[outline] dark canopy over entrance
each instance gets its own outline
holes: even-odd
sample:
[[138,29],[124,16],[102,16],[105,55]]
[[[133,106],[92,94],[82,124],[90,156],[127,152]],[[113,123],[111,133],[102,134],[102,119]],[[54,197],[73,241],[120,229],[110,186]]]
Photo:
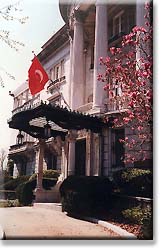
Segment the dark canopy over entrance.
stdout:
[[89,129],[93,132],[97,133],[101,132],[102,127],[106,125],[112,125],[108,123],[107,124],[103,122],[102,118],[93,115],[80,113],[77,111],[70,111],[66,108],[63,108],[59,106],[54,106],[41,102],[39,105],[32,107],[23,106],[14,113],[12,117],[8,122],[10,128],[17,129],[25,132],[36,138],[45,139],[44,131],[44,127],[47,122],[47,120],[51,127],[51,137],[61,136],[64,140],[65,135],[67,134],[68,130],[74,130]]

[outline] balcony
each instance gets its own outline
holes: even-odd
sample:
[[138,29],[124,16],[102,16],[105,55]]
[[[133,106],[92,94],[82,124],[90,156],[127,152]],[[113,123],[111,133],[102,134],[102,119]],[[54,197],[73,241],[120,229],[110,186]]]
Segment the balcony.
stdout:
[[104,103],[105,108],[105,112],[114,113],[125,111],[127,108],[128,110],[128,100],[123,97],[119,96],[117,97],[115,98],[117,99],[108,99],[110,98],[105,99],[105,105]]
[[28,141],[24,142],[22,143],[24,144],[19,145],[17,144],[10,146],[9,152],[9,156],[20,153],[22,153],[28,150],[28,151],[33,149],[34,142]]
[[48,92],[52,93],[53,91],[53,89],[61,87],[59,86],[63,84],[66,82],[66,77],[64,76],[61,77],[53,81],[48,85],[47,90]]
[[14,109],[13,108],[12,115],[16,114],[16,113],[21,111],[22,107],[24,109],[22,110],[29,109],[31,107],[33,107],[40,103],[40,96],[37,96],[27,101],[22,105],[17,107]]
[[90,103],[87,103],[81,106],[77,109],[79,112],[87,112],[91,110],[93,105],[93,102],[88,102]]

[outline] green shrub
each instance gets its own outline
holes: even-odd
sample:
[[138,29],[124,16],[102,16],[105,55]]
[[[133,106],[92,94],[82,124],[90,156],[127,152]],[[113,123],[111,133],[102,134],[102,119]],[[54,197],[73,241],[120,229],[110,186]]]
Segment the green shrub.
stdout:
[[129,220],[130,222],[138,224],[142,224],[143,216],[143,211],[140,206],[136,206],[138,207],[132,207],[134,208],[127,209],[123,211],[122,212],[123,216]]
[[22,183],[17,187],[16,192],[17,199],[18,199],[21,205],[30,205],[35,197],[34,198],[33,191],[35,189],[36,185],[36,180],[32,180],[34,181],[29,181]]
[[9,181],[13,179],[13,177],[9,176],[2,176],[1,174],[0,179],[0,186]]
[[139,224],[141,225],[142,233],[144,239],[152,239],[153,229],[152,213],[152,209],[151,205],[147,205],[146,207],[142,208],[139,206],[124,210],[122,213],[125,219],[126,217],[130,222],[134,223]]
[[7,190],[14,190],[22,183],[28,180],[29,178],[29,176],[18,176],[20,177],[10,179],[9,181],[5,183],[0,186],[0,189]]
[[14,200],[6,200],[0,201],[0,207],[20,207],[20,203],[19,203],[18,199]]
[[[58,178],[60,174],[61,173],[57,170],[43,170],[43,178],[45,178],[58,179]],[[37,178],[37,174],[35,172],[29,179],[30,181],[36,179]]]
[[[36,179],[32,179],[34,180],[30,180],[19,185],[16,190],[16,195],[20,203],[20,204],[25,205],[30,205],[34,199],[35,197],[33,193],[33,192],[36,187]],[[57,180],[53,179],[44,178],[42,184],[44,189],[48,190],[56,184]]]
[[135,168],[129,168],[122,170],[118,171],[113,174],[113,178],[117,188],[120,192],[120,193],[128,195],[146,197],[152,197],[152,180],[153,182],[152,174],[151,170],[146,170]]
[[12,190],[0,190],[0,199],[11,200],[15,200],[16,198],[16,192]]
[[112,191],[113,188],[112,183],[109,179],[105,177],[91,176],[70,176],[66,179],[65,179],[61,185],[60,189],[62,204],[63,210],[68,212],[71,213],[78,213],[76,212],[85,213],[89,213],[90,211],[94,211],[104,206],[108,205],[109,196]]

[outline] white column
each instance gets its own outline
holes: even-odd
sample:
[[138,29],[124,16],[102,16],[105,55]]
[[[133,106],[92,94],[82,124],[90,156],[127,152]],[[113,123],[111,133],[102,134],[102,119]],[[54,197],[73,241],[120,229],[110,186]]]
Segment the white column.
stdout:
[[68,161],[69,159],[68,170],[68,176],[76,174],[75,173],[75,141],[71,141],[70,143],[69,141],[69,154]]
[[75,130],[71,130],[70,132],[69,130],[69,140],[68,138],[69,144],[68,159],[68,176],[76,174],[75,173],[75,144],[77,135]]
[[[148,28],[145,25],[145,21],[146,21],[144,17],[145,13],[146,15],[145,5],[145,1],[143,0],[137,0],[136,3],[136,26],[141,26],[145,28]],[[138,64],[139,64],[139,60],[142,55],[140,54],[142,53],[141,50],[137,49],[136,58],[138,60]]]
[[136,3],[136,24],[137,26],[141,26],[145,27],[145,20],[144,16],[146,11],[145,10],[145,1],[141,0],[137,0]]
[[111,139],[111,128],[104,128],[103,131],[103,138],[104,136],[103,141],[103,175],[105,176],[109,176],[110,172],[111,172],[112,162],[112,147],[111,142],[112,144]]
[[86,176],[90,176],[91,175],[92,159],[93,156],[92,151],[93,135],[92,131],[91,130],[87,132],[86,143]]
[[103,128],[103,170],[102,172],[104,176],[108,176],[109,159],[109,129],[107,128]]
[[70,68],[69,83],[69,91],[68,89],[69,93],[69,104],[71,108],[71,99],[72,85],[72,69],[73,55],[73,41],[70,35],[69,34],[70,48]]
[[105,70],[104,66],[100,65],[99,62],[99,58],[102,57],[106,57],[108,53],[108,34],[107,9],[107,5],[99,3],[101,2],[97,0],[96,7],[96,14],[95,33],[95,41],[94,60],[94,74],[93,93],[93,109],[96,109],[100,111],[103,107],[103,101],[106,97],[106,91],[103,90],[103,86],[106,84],[97,80],[97,77],[99,73],[100,73],[104,74]]
[[39,139],[39,150],[38,155],[39,153],[38,158],[38,164],[37,179],[37,183],[35,191],[35,202],[41,202],[43,199],[42,195],[43,191],[42,181],[43,177],[43,167],[44,151],[44,141],[43,139]]
[[84,103],[84,58],[83,52],[84,48],[83,41],[83,23],[79,20],[75,19],[74,24],[74,31],[73,48],[73,52],[72,71],[72,75],[71,82],[72,80],[71,99],[71,107],[72,109],[76,109]]

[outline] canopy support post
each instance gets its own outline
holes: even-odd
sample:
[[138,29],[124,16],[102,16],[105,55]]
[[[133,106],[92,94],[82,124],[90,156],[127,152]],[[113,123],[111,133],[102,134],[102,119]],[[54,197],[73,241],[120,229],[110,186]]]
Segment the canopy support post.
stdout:
[[38,164],[37,181],[35,192],[35,202],[45,202],[43,201],[44,199],[44,194],[43,196],[44,190],[42,185],[43,175],[43,166],[44,152],[45,140],[43,139],[39,139],[39,153]]

